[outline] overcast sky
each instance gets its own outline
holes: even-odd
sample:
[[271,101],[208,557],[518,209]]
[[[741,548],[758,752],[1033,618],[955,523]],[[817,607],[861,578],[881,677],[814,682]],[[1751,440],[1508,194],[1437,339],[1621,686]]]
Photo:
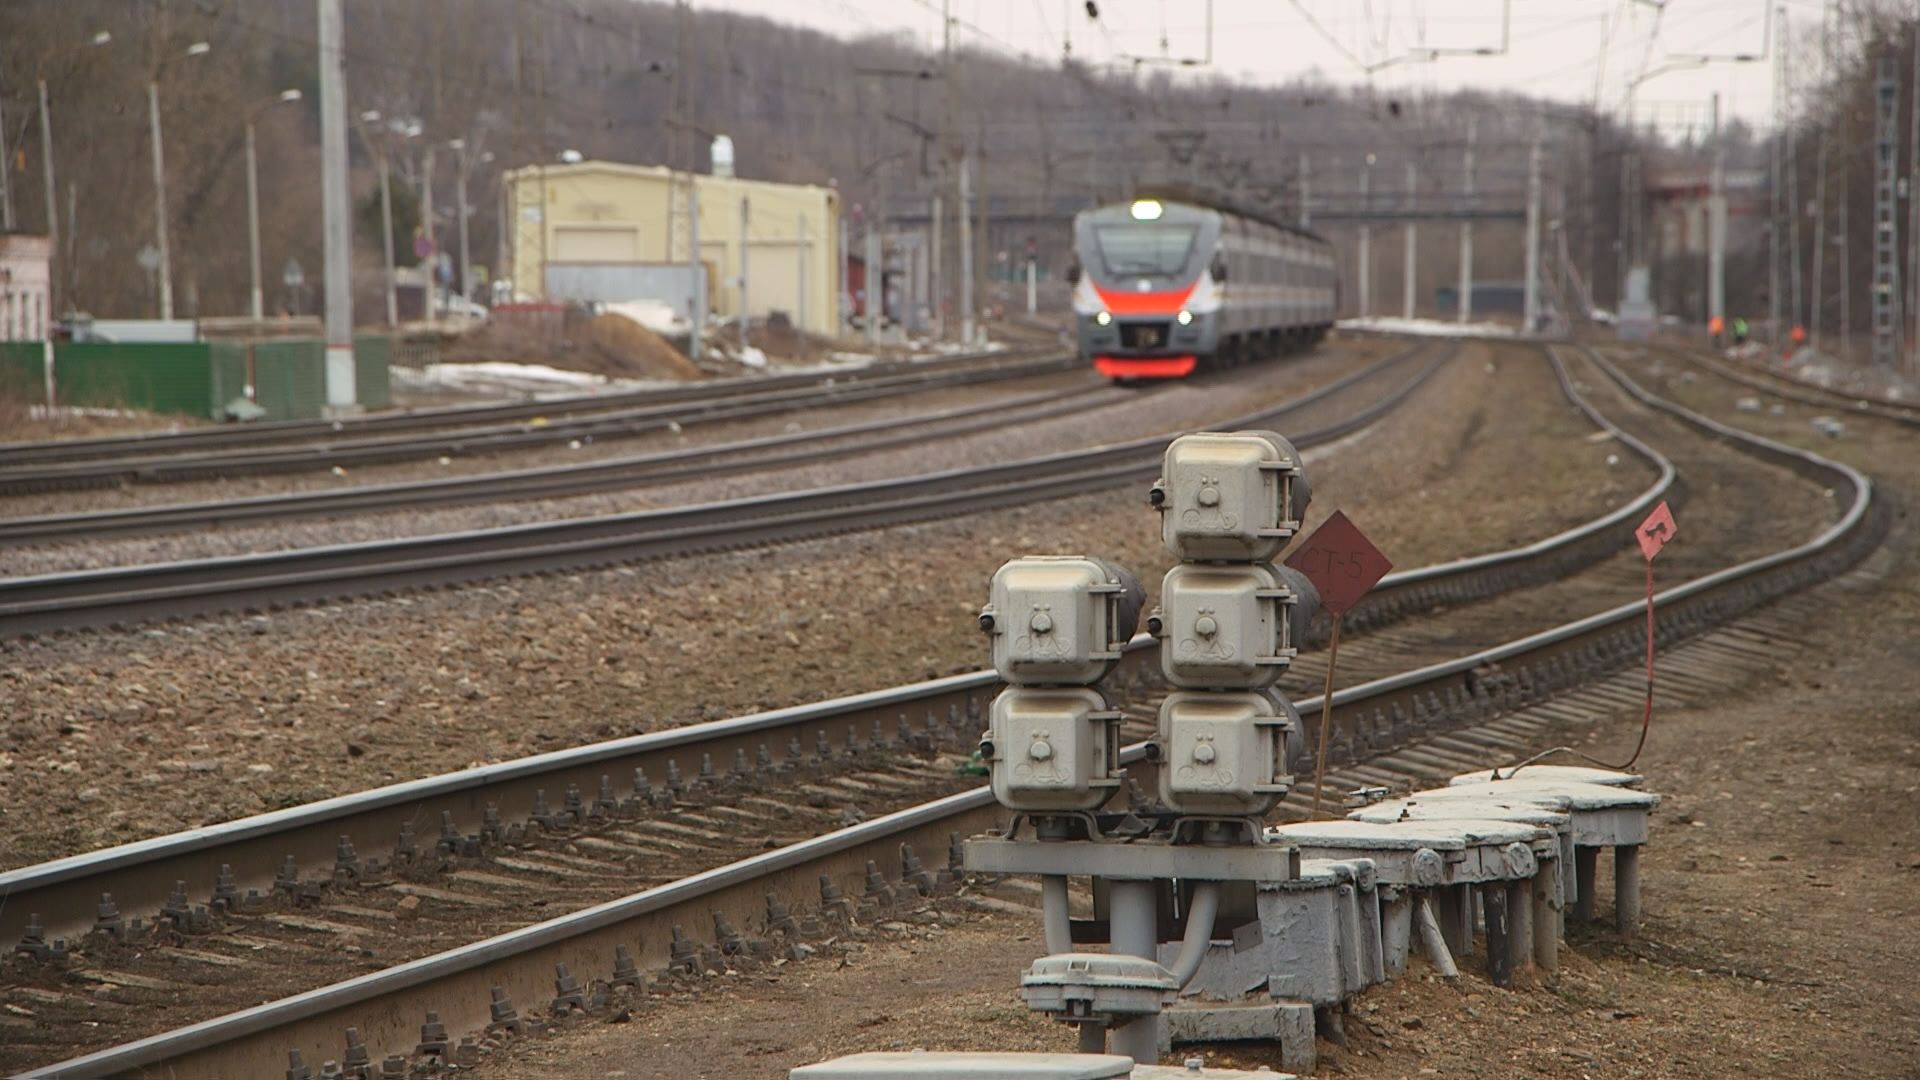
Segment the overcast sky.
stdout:
[[[1364,82],[1366,65],[1382,65],[1371,75],[1377,89],[1497,87],[1590,105],[1597,94],[1604,110],[1623,113],[1629,79],[1685,58],[1760,53],[1766,45],[1769,0],[1667,0],[1663,9],[1646,0],[1512,0],[1509,51],[1497,57],[1446,56],[1427,63],[1410,59],[1418,50],[1498,48],[1502,39],[1502,0],[1213,0],[1212,69],[1247,81],[1276,82],[1313,71],[1342,82]],[[1125,62],[1128,56],[1202,57],[1207,54],[1206,0],[1099,0],[1100,18],[1089,20],[1082,0],[951,0],[957,41],[1054,62],[1069,41],[1074,55],[1089,63]],[[1765,127],[1773,109],[1773,63],[1769,60],[1679,67],[1648,80],[1638,89],[1638,117],[1670,129],[1704,121],[1710,94],[1721,93],[1723,112]],[[846,36],[878,31],[906,32],[931,49],[940,46],[941,0],[694,0],[697,7],[745,11]],[[1816,59],[1820,2],[1792,0],[1784,5],[1795,32],[1787,37],[1792,67],[1807,72]]]

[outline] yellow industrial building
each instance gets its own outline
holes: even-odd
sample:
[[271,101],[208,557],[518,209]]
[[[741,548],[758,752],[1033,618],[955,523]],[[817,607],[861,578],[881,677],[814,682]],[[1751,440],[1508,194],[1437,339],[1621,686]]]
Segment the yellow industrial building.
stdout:
[[831,188],[777,183],[600,161],[522,167],[505,174],[507,208],[513,221],[510,278],[516,295],[539,299],[608,300],[653,299],[687,311],[693,279],[688,206],[698,205],[698,239],[708,313],[719,318],[737,318],[740,311],[742,251],[745,255],[747,308],[755,320],[780,311],[803,329],[817,334],[835,334],[839,321],[839,196]]

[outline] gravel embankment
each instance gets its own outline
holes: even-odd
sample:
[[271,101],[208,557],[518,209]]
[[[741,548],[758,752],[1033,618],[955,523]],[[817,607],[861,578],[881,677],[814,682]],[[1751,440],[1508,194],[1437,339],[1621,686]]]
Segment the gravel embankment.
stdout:
[[[1159,547],[1157,522],[1137,493],[1117,492],[773,549],[407,596],[396,599],[52,641],[0,642],[0,838],[0,865],[16,865],[478,763],[977,668],[984,659],[973,617],[994,566],[1018,552],[1083,551],[1114,557],[1154,584],[1169,561]],[[1403,568],[1512,545],[1586,519],[1645,485],[1644,470],[1606,463],[1610,450],[1559,397],[1543,360],[1525,349],[1471,346],[1389,420],[1313,462],[1314,518],[1342,508]]]
[[[1088,391],[1092,409],[1034,420],[1010,417],[1007,423],[968,434],[946,437],[942,425],[929,425],[923,442],[795,468],[748,472],[668,485],[618,490],[564,498],[310,519],[210,531],[143,536],[11,551],[1,575],[27,575],[442,533],[717,501],[822,486],[901,477],[1016,460],[1210,424],[1291,399],[1339,378],[1387,351],[1377,341],[1364,350],[1324,349],[1291,363],[1266,365],[1190,382],[1129,391],[1097,386]],[[1378,396],[1386,384],[1371,382],[1351,394]],[[1005,394],[987,400],[1012,400]]]

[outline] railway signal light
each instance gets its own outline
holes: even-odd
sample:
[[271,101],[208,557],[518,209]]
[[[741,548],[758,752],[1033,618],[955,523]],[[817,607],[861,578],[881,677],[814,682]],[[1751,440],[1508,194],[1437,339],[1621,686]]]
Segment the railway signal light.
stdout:
[[1243,565],[1182,563],[1174,567],[1163,580],[1160,607],[1149,616],[1149,631],[1163,639],[1162,666],[1166,679],[1176,687],[1254,689],[1272,686],[1291,661],[1317,607],[1317,593],[1298,572],[1261,563]]
[[1163,579],[1160,605],[1149,619],[1149,629],[1161,640],[1162,671],[1177,690],[1162,703],[1148,755],[1158,766],[1159,799],[1179,815],[1259,817],[1283,797],[1292,782],[1288,762],[1301,725],[1290,703],[1268,691],[1289,664],[1318,605],[1318,593],[1302,574],[1270,564],[1299,529],[1311,492],[1296,448],[1275,432],[1193,433],[1175,440],[1166,451],[1161,479],[1154,484],[1149,499],[1161,513],[1163,542],[1180,561]]
[[1170,694],[1161,707],[1155,739],[1149,744],[1149,757],[1158,764],[1158,793],[1162,803],[1183,814],[1235,816],[1262,816],[1288,792],[1292,778],[1286,762],[1300,730],[1300,717],[1291,704],[1272,692],[1181,691]]
[[988,762],[996,799],[1010,809],[1052,814],[1099,808],[1125,781],[1119,763],[1120,715],[1092,685],[1106,675],[1119,660],[1138,622],[1145,595],[1131,573],[1104,560],[1079,556],[1033,556],[1011,560],[994,573],[989,602],[978,617],[983,630],[990,635],[995,669],[1010,685],[993,702],[980,756]]
[[1162,541],[1175,557],[1186,561],[1267,562],[1279,553],[1299,529],[1311,494],[1300,455],[1286,439],[1273,432],[1192,433],[1174,440],[1164,455],[1162,476],[1149,491],[1149,499],[1162,515]]

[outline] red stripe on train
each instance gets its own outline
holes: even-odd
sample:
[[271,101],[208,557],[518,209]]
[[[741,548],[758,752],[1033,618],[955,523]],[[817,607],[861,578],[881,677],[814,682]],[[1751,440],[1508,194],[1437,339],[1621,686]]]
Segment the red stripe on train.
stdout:
[[1093,290],[1106,310],[1117,315],[1161,314],[1171,316],[1185,306],[1198,284],[1197,279],[1193,284],[1177,289],[1148,292],[1131,292],[1104,289],[1093,284]]
[[1109,378],[1130,378],[1141,377],[1162,378],[1183,377],[1190,374],[1197,366],[1197,358],[1194,354],[1181,356],[1140,358],[1096,356],[1092,360],[1096,371]]

